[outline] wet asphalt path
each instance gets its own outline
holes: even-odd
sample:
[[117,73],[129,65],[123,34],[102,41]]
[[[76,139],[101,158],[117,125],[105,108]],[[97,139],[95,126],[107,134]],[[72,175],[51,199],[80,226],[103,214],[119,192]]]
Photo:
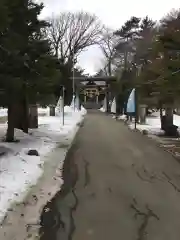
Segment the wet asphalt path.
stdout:
[[83,126],[81,127],[74,145],[69,153],[64,166],[64,178],[65,182],[62,189],[46,207],[41,219],[43,233],[41,240],[128,240],[180,240],[180,164],[172,157],[161,149],[156,146],[154,142],[146,137],[134,132],[130,131],[122,122],[116,121],[110,117],[98,112],[89,112],[86,117]]

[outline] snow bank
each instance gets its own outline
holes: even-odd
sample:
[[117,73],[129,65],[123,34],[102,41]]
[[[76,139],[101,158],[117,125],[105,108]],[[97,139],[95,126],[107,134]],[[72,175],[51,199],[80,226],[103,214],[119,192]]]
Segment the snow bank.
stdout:
[[[87,111],[82,105],[80,110],[79,111],[76,107],[75,109],[71,106],[66,106],[65,105],[64,110],[65,115],[69,115],[68,114],[72,115],[72,113],[81,113],[79,114],[84,115],[88,112]],[[56,108],[56,115],[59,116],[63,114],[61,113],[60,113],[58,108]]]
[[81,111],[80,111],[82,115],[86,115],[87,114],[87,110],[82,106],[81,107]]
[[[62,121],[61,116],[51,117],[49,116],[39,117],[39,128],[31,130],[29,134],[26,134],[19,130],[15,130],[15,138],[21,141],[13,143],[0,142],[0,152],[5,154],[0,157],[0,223],[6,214],[12,203],[17,202],[21,202],[24,198],[33,184],[34,186],[37,182],[39,177],[42,175],[44,162],[49,159],[45,156],[54,148],[60,143],[64,144],[64,148],[68,148],[67,143],[69,139],[71,139],[73,133],[77,127],[77,124],[82,121],[83,117],[86,112],[85,108],[80,111],[73,112],[69,107],[65,107],[65,117],[64,126],[62,125]],[[7,126],[6,124],[0,124],[0,139],[2,140],[6,132]],[[36,149],[40,156],[31,156],[27,155],[27,151],[31,149]],[[65,155],[61,156],[59,160],[64,161]],[[46,112],[41,110],[40,110],[40,112]]]
[[[67,113],[72,113],[73,112],[73,108],[69,106],[65,106],[64,108],[64,112]],[[76,110],[76,109],[75,108],[75,110]]]
[[178,126],[180,130],[180,116],[175,114],[174,115],[174,124]]

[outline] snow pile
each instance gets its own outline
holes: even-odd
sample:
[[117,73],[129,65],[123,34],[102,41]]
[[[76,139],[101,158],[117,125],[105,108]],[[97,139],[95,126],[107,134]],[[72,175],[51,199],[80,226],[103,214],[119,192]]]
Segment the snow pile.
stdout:
[[81,110],[80,111],[82,115],[86,115],[87,114],[87,110],[82,106],[81,105]]
[[103,108],[102,106],[99,110],[102,112],[105,112],[104,106]]
[[[0,144],[0,213],[0,221],[2,221],[8,210],[14,202],[21,202],[24,198],[32,186],[36,184],[38,180],[38,178],[42,175],[44,162],[48,160],[47,154],[51,152],[59,143],[64,144],[64,148],[67,149],[72,140],[77,128],[78,123],[81,122],[86,111],[85,109],[81,109],[81,111],[72,112],[69,107],[65,107],[65,112],[64,127],[62,124],[61,116],[52,117],[48,116],[44,116],[39,117],[39,128],[31,130],[29,134],[26,134],[19,130],[15,129],[15,137],[19,142],[10,143],[2,142]],[[2,140],[6,132],[7,126],[6,124],[0,124],[0,139]],[[36,149],[40,156],[32,156],[26,155],[30,149]],[[60,161],[64,162],[65,155],[60,156]]]
[[[87,110],[82,106],[81,106],[79,111],[77,108],[73,108],[72,106],[64,106],[64,111],[67,115],[69,112],[71,114],[75,112],[81,113],[82,114],[86,114],[87,112]],[[56,109],[56,113],[58,113],[59,112],[57,106]]]
[[64,109],[65,114],[66,113],[70,113],[71,114],[72,113],[74,109],[73,108],[69,106],[65,106]]
[[123,120],[124,122],[127,118],[126,115],[122,114],[124,115],[120,115],[118,118],[118,120]]
[[180,116],[175,114],[174,115],[174,124],[178,126],[180,129]]

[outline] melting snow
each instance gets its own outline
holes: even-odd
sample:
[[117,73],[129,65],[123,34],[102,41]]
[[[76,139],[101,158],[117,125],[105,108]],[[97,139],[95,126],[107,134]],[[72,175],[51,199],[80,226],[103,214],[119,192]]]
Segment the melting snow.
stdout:
[[[24,133],[20,130],[16,129],[15,132],[15,137],[19,142],[12,143],[0,142],[0,152],[2,156],[0,156],[0,222],[13,202],[21,202],[29,190],[31,186],[35,185],[43,172],[43,166],[44,162],[48,160],[47,154],[60,143],[63,143],[65,147],[72,141],[72,137],[77,125],[81,121],[86,112],[85,108],[80,111],[75,110],[75,113],[72,108],[65,106],[65,116],[64,127],[62,124],[62,118],[61,114],[57,113],[57,116],[53,117],[48,116],[49,112],[49,108],[43,109],[38,109],[38,114],[45,114],[45,116],[39,117],[39,128],[37,129],[30,130],[28,135]],[[7,128],[7,124],[0,124],[0,140],[3,140]],[[41,156],[28,156],[27,153],[29,149],[36,149]],[[7,114],[7,110],[3,109],[4,110],[0,109],[0,116],[4,116]],[[61,156],[63,162],[65,157],[66,156]]]
[[[161,129],[160,114],[159,112],[155,112],[151,114],[151,115],[146,118],[146,124],[137,124],[137,129],[141,131],[146,130],[147,130],[149,134],[158,135],[160,135],[164,133],[163,129],[162,131]],[[175,114],[174,115],[174,124],[178,126],[179,128],[179,132],[180,130],[180,116],[179,116]],[[133,122],[129,124],[129,127],[133,129],[134,127],[134,122]]]

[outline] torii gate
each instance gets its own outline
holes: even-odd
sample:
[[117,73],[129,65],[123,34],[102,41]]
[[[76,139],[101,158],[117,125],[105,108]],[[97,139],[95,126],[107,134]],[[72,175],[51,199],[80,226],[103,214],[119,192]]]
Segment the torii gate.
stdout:
[[[116,81],[116,77],[112,76],[97,76],[95,77],[77,77],[71,78],[74,82],[75,87],[76,91],[76,95],[78,95],[83,94],[84,98],[84,104],[86,104],[86,102],[87,98],[92,99],[93,99],[93,97],[97,98],[95,102],[97,106],[99,102],[99,95],[101,94],[105,95],[105,96],[107,100],[107,112],[109,112],[109,97],[110,83],[114,81]],[[98,81],[98,85],[97,83]],[[89,83],[91,84],[88,84]]]

